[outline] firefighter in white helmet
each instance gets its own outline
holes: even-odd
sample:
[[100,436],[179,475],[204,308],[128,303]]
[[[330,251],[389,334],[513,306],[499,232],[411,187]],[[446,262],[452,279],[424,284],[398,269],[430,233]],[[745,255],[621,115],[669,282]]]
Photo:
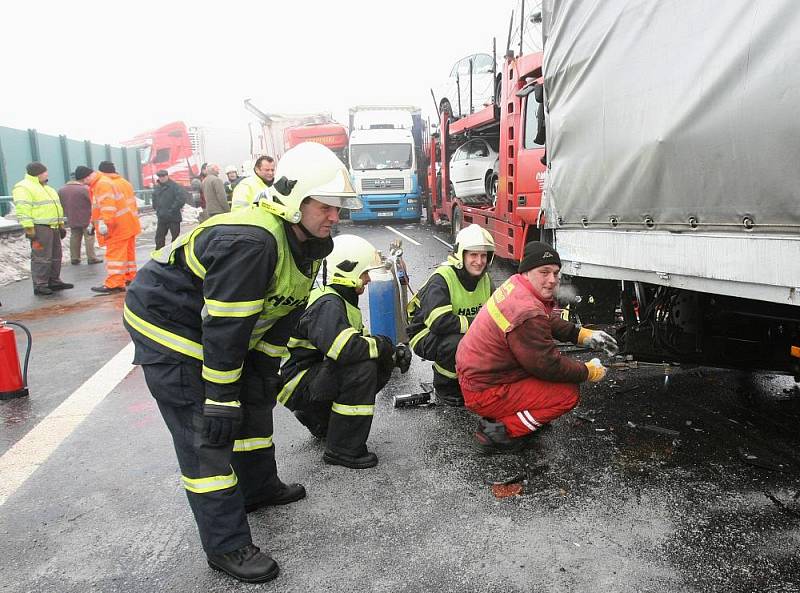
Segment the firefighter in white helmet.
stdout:
[[395,346],[387,336],[370,336],[365,330],[358,302],[370,280],[369,271],[383,267],[379,253],[367,240],[354,235],[340,235],[335,238],[333,252],[325,259],[322,272],[323,286],[312,290],[307,308],[300,319],[288,343],[290,356],[281,371],[284,386],[277,397],[317,438],[327,438],[323,460],[327,463],[357,469],[373,467],[379,462],[376,454],[368,451],[366,444],[372,422],[376,395],[387,383],[395,366],[406,372],[411,362],[411,351],[402,344]]
[[243,178],[239,176],[237,168],[232,165],[227,165],[224,170],[226,177],[224,182],[224,186],[229,207],[232,205],[232,197],[234,189]]
[[178,238],[168,247],[155,252],[152,259],[142,268],[128,290],[122,317],[135,345],[134,363],[143,366],[146,382],[171,433],[187,495],[210,566],[245,582],[264,582],[278,575],[278,563],[253,545],[246,513],[263,506],[288,504],[306,496],[302,484],[285,484],[277,477],[272,412],[280,386],[279,369],[291,328],[303,311],[322,260],[334,249],[330,230],[338,221],[339,207],[359,205],[345,167],[331,151],[318,144],[302,144],[287,152],[279,168],[281,194],[262,196],[256,204],[213,217]]
[[438,403],[451,406],[463,406],[464,402],[455,372],[455,354],[460,341],[478,312],[494,291],[487,270],[493,258],[495,247],[491,234],[477,224],[471,224],[460,231],[457,235],[452,254],[445,263],[439,266],[409,303],[408,312],[410,345],[415,353],[424,359],[433,361],[433,382]]

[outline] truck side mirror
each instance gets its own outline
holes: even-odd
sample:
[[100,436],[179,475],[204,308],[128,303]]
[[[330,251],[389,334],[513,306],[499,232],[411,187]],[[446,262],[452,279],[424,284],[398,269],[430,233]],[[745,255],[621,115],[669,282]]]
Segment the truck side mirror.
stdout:
[[544,145],[546,140],[545,117],[543,99],[544,99],[543,92],[543,85],[537,83],[534,88],[533,95],[538,104],[537,113],[537,133],[534,142],[540,145]]

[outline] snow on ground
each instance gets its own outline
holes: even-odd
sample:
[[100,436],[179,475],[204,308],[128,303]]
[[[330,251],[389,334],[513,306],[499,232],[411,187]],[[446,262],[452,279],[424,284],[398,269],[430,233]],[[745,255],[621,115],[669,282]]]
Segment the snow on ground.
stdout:
[[[21,232],[17,235],[0,234],[0,286],[25,279],[30,277],[30,243]],[[153,232],[156,227],[156,218],[154,213],[140,215],[140,221],[142,228],[142,232]],[[70,260],[69,245],[69,233],[66,238],[62,240],[62,262],[68,265]],[[196,221],[197,214],[186,210],[194,211],[200,210],[186,206],[183,211],[185,221],[191,221],[193,216]],[[17,225],[17,222],[0,217],[0,227]],[[104,250],[96,245],[98,252],[98,257],[104,258]]]

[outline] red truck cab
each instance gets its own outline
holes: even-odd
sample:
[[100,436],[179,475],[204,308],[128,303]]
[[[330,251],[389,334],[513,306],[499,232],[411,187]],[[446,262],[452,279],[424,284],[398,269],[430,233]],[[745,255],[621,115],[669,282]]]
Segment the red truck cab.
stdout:
[[[431,162],[428,173],[430,191],[428,205],[429,221],[438,225],[449,225],[452,238],[463,227],[472,223],[480,224],[491,233],[495,241],[497,256],[519,261],[526,241],[541,239],[543,229],[542,194],[545,178],[543,126],[541,104],[542,53],[535,53],[516,57],[508,57],[503,64],[498,105],[490,105],[482,110],[456,120],[448,113],[442,113],[439,134],[431,138]],[[450,159],[459,146],[473,138],[485,138],[497,142],[499,163],[496,173],[496,197],[489,196],[466,203],[447,190],[450,186]]]

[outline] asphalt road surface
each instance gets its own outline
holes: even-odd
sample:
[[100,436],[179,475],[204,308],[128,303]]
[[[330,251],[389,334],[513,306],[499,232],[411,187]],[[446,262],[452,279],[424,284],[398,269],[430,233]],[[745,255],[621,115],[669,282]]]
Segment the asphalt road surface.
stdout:
[[[369,445],[381,459],[376,469],[357,471],[323,464],[322,447],[285,409],[277,408],[275,440],[282,479],[305,483],[309,497],[288,507],[261,510],[249,516],[255,543],[270,552],[282,566],[278,580],[259,586],[240,584],[208,568],[184,494],[170,439],[138,368],[131,368],[127,335],[120,322],[122,296],[93,297],[88,289],[102,278],[101,266],[66,266],[64,277],[78,286],[53,298],[33,300],[29,280],[0,288],[1,316],[25,322],[33,332],[29,398],[0,403],[0,589],[4,592],[166,591],[407,592],[787,592],[800,591],[800,430],[800,395],[789,377],[694,367],[636,365],[617,358],[605,382],[581,388],[581,405],[540,434],[530,449],[514,455],[483,457],[469,446],[477,418],[466,410],[441,407],[392,408],[391,395],[414,392],[431,377],[430,363],[415,359],[409,374],[396,376],[379,396]],[[424,225],[400,225],[412,287],[417,289],[446,254],[446,249]],[[397,235],[383,226],[343,224],[339,231],[360,234],[385,251]],[[512,266],[496,261],[491,272],[497,283],[512,273]],[[139,259],[143,262],[152,246],[151,235],[140,237]],[[579,350],[567,353],[585,360],[592,355]]]

